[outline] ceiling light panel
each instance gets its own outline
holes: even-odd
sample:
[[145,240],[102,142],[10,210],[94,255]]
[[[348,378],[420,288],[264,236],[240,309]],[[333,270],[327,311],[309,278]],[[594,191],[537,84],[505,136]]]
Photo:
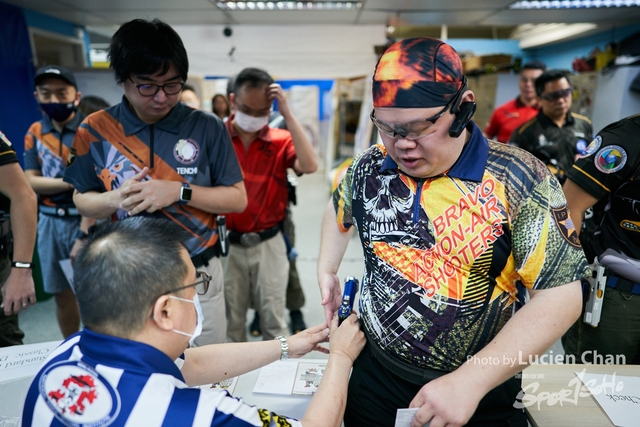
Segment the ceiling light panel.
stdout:
[[358,1],[215,1],[215,3],[220,9],[238,11],[266,11],[317,10],[332,11],[337,10],[352,11],[362,8],[362,2]]
[[521,1],[517,1],[509,6],[510,9],[524,9],[528,10],[543,9],[573,9],[596,8],[609,8],[632,7],[636,7],[640,6],[640,0],[563,0],[541,1],[532,0],[528,1],[525,0]]

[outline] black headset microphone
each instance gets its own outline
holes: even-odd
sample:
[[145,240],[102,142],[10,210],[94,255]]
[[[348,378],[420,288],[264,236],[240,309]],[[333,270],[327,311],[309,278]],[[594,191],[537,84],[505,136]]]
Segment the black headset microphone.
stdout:
[[462,86],[456,95],[456,99],[453,101],[451,111],[455,116],[455,118],[449,130],[449,136],[453,138],[459,137],[464,129],[468,124],[476,110],[476,102],[461,102],[463,95],[467,88],[467,81],[466,77],[463,77]]

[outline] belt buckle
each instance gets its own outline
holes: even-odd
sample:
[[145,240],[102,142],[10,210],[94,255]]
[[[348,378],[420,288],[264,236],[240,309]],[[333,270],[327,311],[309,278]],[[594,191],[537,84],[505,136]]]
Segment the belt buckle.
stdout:
[[258,233],[254,232],[250,232],[248,233],[243,233],[240,237],[240,244],[245,247],[252,247],[260,243],[261,239],[260,235]]
[[66,215],[66,210],[63,208],[57,208],[56,212],[58,216],[63,217]]

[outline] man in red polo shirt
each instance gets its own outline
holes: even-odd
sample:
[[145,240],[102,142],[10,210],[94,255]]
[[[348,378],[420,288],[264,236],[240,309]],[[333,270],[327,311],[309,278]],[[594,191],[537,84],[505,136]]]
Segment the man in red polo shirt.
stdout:
[[[315,172],[317,165],[316,154],[303,128],[290,111],[284,92],[265,71],[254,68],[246,68],[236,76],[230,100],[235,112],[226,123],[240,164],[243,170],[249,205],[242,213],[227,214],[227,225],[231,247],[225,263],[225,296],[228,321],[228,336],[234,341],[246,341],[246,313],[252,300],[260,317],[260,324],[264,340],[287,335],[287,326],[284,316],[289,263],[284,239],[282,235],[282,223],[285,218],[288,203],[287,184],[287,168],[292,168],[298,175]],[[288,130],[269,128],[268,121],[274,99],[278,102],[279,109],[286,123]]]
[[524,64],[519,76],[519,89],[520,93],[518,97],[509,101],[495,109],[483,133],[485,137],[507,143],[513,132],[520,126],[537,115],[539,108],[538,99],[536,95],[534,83],[536,78],[540,76],[546,69],[546,65],[540,61],[532,61]]

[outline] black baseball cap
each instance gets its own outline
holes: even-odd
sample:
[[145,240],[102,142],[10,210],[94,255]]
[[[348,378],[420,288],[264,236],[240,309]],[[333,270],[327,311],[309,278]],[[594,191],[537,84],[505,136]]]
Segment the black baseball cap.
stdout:
[[72,85],[77,89],[77,85],[76,80],[73,74],[68,69],[58,66],[50,65],[52,66],[45,66],[38,69],[35,74],[34,83],[36,86],[40,84],[40,82],[46,78],[52,77],[56,77],[61,79],[67,82]]

